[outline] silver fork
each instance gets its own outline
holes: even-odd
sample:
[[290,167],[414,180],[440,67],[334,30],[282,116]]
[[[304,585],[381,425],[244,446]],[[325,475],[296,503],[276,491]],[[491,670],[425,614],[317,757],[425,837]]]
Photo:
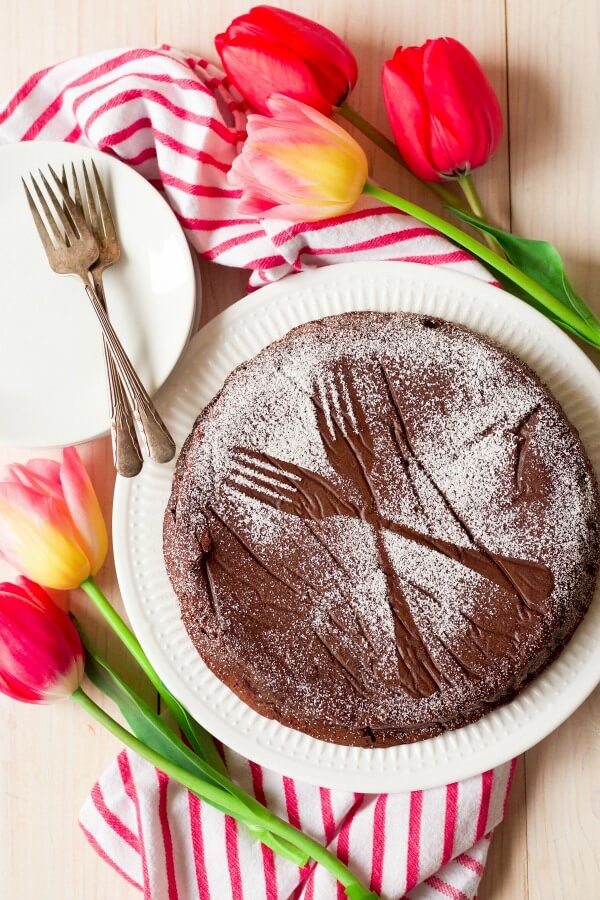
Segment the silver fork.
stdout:
[[[67,209],[68,216],[41,170],[39,175],[54,210],[53,215],[44,194],[34,177],[30,176],[38,200],[47,221],[46,225],[24,180],[22,179],[32,215],[51,268],[59,274],[72,274],[80,278],[105,335],[112,357],[130,396],[136,420],[147,442],[147,447],[150,457],[158,462],[168,462],[175,455],[175,444],[124,350],[101,302],[89,281],[89,270],[99,257],[98,245],[86,222],[82,209],[75,204],[56,173],[48,166],[52,177]],[[58,227],[57,220],[62,227],[63,231]]]
[[[116,472],[125,477],[132,477],[138,474],[144,464],[136,433],[133,413],[125,390],[108,345],[107,340],[103,333],[103,342],[109,397],[112,447]],[[106,302],[103,286],[103,271],[120,259],[120,249],[110,209],[95,165],[92,160],[92,165],[100,209],[100,218],[98,215],[85,163],[82,162],[84,186],[90,225],[98,246],[99,256],[89,269],[97,296],[106,310]],[[72,163],[73,200],[86,214],[75,167]],[[64,165],[62,171],[62,182],[67,191],[69,187]],[[68,213],[67,207],[63,203],[63,209]]]

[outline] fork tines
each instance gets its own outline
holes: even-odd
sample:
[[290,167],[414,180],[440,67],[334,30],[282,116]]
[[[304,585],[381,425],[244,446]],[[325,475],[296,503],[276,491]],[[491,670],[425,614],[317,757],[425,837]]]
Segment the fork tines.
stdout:
[[83,211],[73,201],[64,185],[52,168],[47,166],[56,189],[52,187],[44,174],[40,169],[38,178],[30,173],[30,180],[37,199],[36,203],[26,182],[22,179],[27,199],[34,222],[51,267],[56,273],[67,274],[78,272],[83,268],[87,269],[98,256],[98,246],[86,223]]
[[[32,215],[41,240],[47,252],[53,248],[68,246],[76,240],[88,236],[90,229],[86,221],[84,211],[87,206],[91,231],[102,239],[109,241],[116,241],[116,230],[105,191],[95,164],[91,160],[92,178],[90,177],[86,163],[82,160],[83,187],[82,191],[74,162],[71,167],[71,174],[74,190],[74,200],[71,197],[64,165],[61,179],[49,164],[48,169],[59,195],[55,191],[42,171],[36,176],[31,172],[29,176],[37,202],[34,198],[25,179],[21,178]],[[92,179],[95,190],[95,198],[92,186]],[[85,207],[83,201],[85,195]]]

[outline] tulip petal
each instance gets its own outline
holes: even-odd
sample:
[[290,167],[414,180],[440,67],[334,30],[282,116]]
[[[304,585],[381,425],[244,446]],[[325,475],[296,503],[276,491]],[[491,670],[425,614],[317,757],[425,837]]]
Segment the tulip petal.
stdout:
[[18,590],[19,595],[25,595],[29,601],[41,607],[45,606],[46,600],[51,596],[38,583],[25,576],[21,575],[16,580],[15,584],[5,583],[0,584],[0,594],[11,589]]
[[261,112],[267,113],[267,101],[274,91],[274,85],[284,85],[286,93],[293,97],[298,97],[326,111],[332,107],[323,97],[308,66],[290,50],[262,38],[244,38],[237,39],[234,45],[228,44],[221,49],[221,59],[228,76],[249,102]]
[[32,703],[39,703],[43,702],[43,695],[38,691],[30,690],[27,686],[9,678],[4,676],[0,672],[0,692],[11,698],[21,702]]
[[36,464],[52,463],[52,460],[31,460],[26,465],[14,464],[7,466],[9,479],[17,482],[41,494],[46,494],[59,499],[63,497],[58,474],[60,466],[56,462],[56,473],[53,468]]
[[[278,45],[290,48],[311,67],[316,81],[324,95],[328,98],[332,106],[339,106],[356,83],[358,76],[358,69],[356,60],[349,48],[335,33],[313,20],[289,11],[268,6],[253,7],[251,13],[253,26],[261,29],[262,33],[271,35]],[[306,98],[300,97],[304,103]]]
[[56,623],[57,627],[62,627],[64,635],[70,645],[74,656],[82,655],[82,645],[77,631],[74,627],[68,628],[63,627],[64,622],[65,610],[55,602],[54,598],[36,582],[24,576],[19,576],[14,583],[0,583],[0,597],[7,594],[11,594],[17,598],[24,599],[41,610]]
[[276,128],[280,125],[297,124],[307,127],[313,125],[320,131],[324,130],[335,136],[343,143],[354,144],[356,143],[348,131],[336,123],[317,109],[305,103],[280,93],[273,93],[267,102],[268,111],[275,121],[270,123]]
[[396,143],[408,167],[421,178],[428,181],[441,181],[440,172],[436,169],[431,158],[430,119],[423,88],[422,65],[423,48],[418,47],[398,48],[393,58],[384,64],[382,72],[382,87],[387,113]]
[[25,573],[34,580],[51,588],[66,590],[76,587],[90,575],[90,565],[74,533],[71,519],[63,502],[40,494],[21,484],[9,483],[0,483],[0,555],[16,568]]
[[364,151],[348,133],[317,111],[289,97],[274,95],[267,103],[275,118],[253,115],[248,118],[248,137],[241,154],[235,159],[230,172],[230,182],[243,190],[240,211],[256,216],[287,219],[291,221],[324,219],[345,213],[355,204],[367,180],[368,166]]
[[63,460],[60,470],[60,479],[65,501],[76,531],[80,544],[88,556],[91,574],[95,575],[104,563],[108,549],[108,537],[105,523],[93,485],[76,449],[72,447],[63,450]]
[[[234,163],[231,182],[245,188],[240,210],[248,214],[287,219],[291,221],[314,220],[327,218],[347,212],[357,202],[367,177],[366,160],[357,164],[354,158],[337,150],[331,152],[326,148],[300,144],[293,147],[270,147],[268,156],[257,156],[241,163]],[[244,174],[248,164],[251,168],[251,174]]]
[[34,590],[35,600],[30,597],[31,583],[27,588],[22,585],[0,585],[0,690],[17,699],[27,702],[48,702],[70,695],[79,685],[83,672],[83,648],[75,628],[66,613],[56,607],[48,596],[37,585]]
[[0,583],[0,598],[12,597],[24,600],[41,609],[44,609],[49,596],[40,585],[23,576],[19,576],[15,583],[7,582]]
[[27,464],[27,468],[37,475],[42,477],[47,480],[52,482],[58,486],[60,485],[60,464],[58,461],[49,459],[30,459]]
[[[240,212],[247,215],[251,215],[259,219],[279,220],[283,223],[295,223],[307,221],[307,210],[304,204],[282,203],[268,207],[261,204],[261,200],[253,197],[240,203]],[[321,221],[332,220],[348,212],[347,204],[332,205],[324,207],[311,213],[311,221]]]
[[330,115],[334,106],[341,105],[358,78],[357,62],[347,45],[333,32],[312,20],[288,11],[266,6],[257,6],[248,13],[233,20],[226,32],[215,37],[215,45],[228,75],[245,98],[261,112],[266,112],[266,101],[273,92],[280,92],[303,101]]
[[479,63],[466,47],[451,37],[430,42],[426,47],[424,57],[424,83],[432,118],[439,124],[432,139],[432,154],[439,153],[440,162],[446,154],[446,165],[455,165],[462,157],[470,168],[475,168],[484,163],[496,149],[502,133],[502,116],[497,98]]
[[459,42],[451,38],[438,38],[418,47],[397,48],[392,59],[385,63],[382,73],[382,85],[386,107],[396,142],[409,168],[422,179],[433,181],[461,174],[484,163],[495,150],[502,134],[502,116],[496,95],[475,57]]
[[57,604],[48,591],[39,584],[24,576],[18,576],[14,583],[3,583],[0,587],[0,602],[6,597],[25,602],[44,613],[45,617],[52,622],[69,637],[74,635],[74,644],[78,652],[82,652],[82,645],[77,631],[67,612]]

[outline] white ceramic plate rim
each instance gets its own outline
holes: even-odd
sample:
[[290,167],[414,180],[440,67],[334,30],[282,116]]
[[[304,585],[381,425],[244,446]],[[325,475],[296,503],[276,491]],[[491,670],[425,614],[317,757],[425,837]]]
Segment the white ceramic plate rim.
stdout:
[[[126,609],[137,635],[165,684],[209,731],[234,750],[278,772],[326,787],[371,792],[425,789],[463,779],[503,763],[531,747],[560,725],[586,698],[600,681],[600,590],[596,591],[590,610],[562,654],[512,702],[489,713],[474,724],[419,743],[374,750],[331,745],[299,733],[254,712],[222,684],[219,704],[194,690],[192,672],[208,669],[195,651],[181,621],[169,621],[168,642],[160,626],[178,604],[174,594],[155,610],[140,583],[140,559],[132,559],[132,529],[140,529],[136,517],[143,493],[154,490],[151,472],[147,484],[118,480],[115,494],[113,532],[116,568]],[[511,323],[503,344],[513,349],[527,332],[538,342],[520,356],[531,364],[533,356],[560,401],[575,386],[576,403],[584,404],[578,414],[566,411],[579,427],[587,416],[598,433],[598,440],[585,444],[597,471],[600,458],[600,372],[568,336],[532,308],[495,287],[457,272],[418,264],[377,262],[344,264],[301,274],[247,296],[214,319],[194,338],[179,369],[158,400],[169,423],[168,399],[186,388],[186,366],[202,367],[210,353],[222,381],[232,367],[230,359],[219,368],[219,342],[243,326],[266,345],[295,324],[349,309],[391,309],[385,291],[401,291],[401,303],[392,307],[437,314],[494,335],[501,323]],[[168,647],[183,641],[194,655],[190,671],[184,672],[175,665]],[[167,577],[162,559],[153,561],[152,577]],[[238,340],[235,352],[240,362],[257,351],[246,352]],[[162,528],[163,503],[156,508],[160,522],[146,523],[145,528]],[[444,313],[443,303],[456,303],[454,316]],[[364,303],[357,301],[357,292],[365,291]],[[485,329],[473,325],[484,318]],[[279,313],[285,304],[285,323]],[[318,295],[318,309],[310,300]]]
[[[155,210],[154,221],[163,224],[162,237],[175,240],[182,262],[182,287],[177,295],[181,308],[178,320],[179,338],[173,345],[169,356],[161,360],[160,370],[152,366],[154,372],[160,371],[160,377],[155,379],[156,390],[164,384],[180,359],[198,322],[201,306],[201,283],[197,262],[176,215],[168,204],[141,174],[115,157],[92,148],[56,141],[37,141],[33,142],[0,145],[0,159],[6,169],[6,161],[11,155],[17,159],[14,166],[18,167],[21,155],[27,159],[27,167],[33,171],[49,162],[53,166],[60,166],[63,161],[67,165],[73,160],[95,160],[101,170],[117,171],[122,187],[133,181],[142,187],[150,211]],[[51,436],[40,433],[40,438],[23,440],[23,434],[14,423],[8,427],[5,421],[0,428],[0,444],[7,445],[37,447],[55,447],[81,443],[106,436],[109,432],[108,413],[103,427],[98,424],[94,430],[83,432],[79,426],[76,410],[68,428]],[[48,268],[48,280],[41,287],[47,294],[60,292],[62,283]],[[41,247],[36,246],[29,248],[31,253],[42,254]],[[19,215],[27,217],[25,204]],[[129,245],[125,237],[123,249],[126,253]],[[99,372],[99,378],[104,379],[104,372]]]

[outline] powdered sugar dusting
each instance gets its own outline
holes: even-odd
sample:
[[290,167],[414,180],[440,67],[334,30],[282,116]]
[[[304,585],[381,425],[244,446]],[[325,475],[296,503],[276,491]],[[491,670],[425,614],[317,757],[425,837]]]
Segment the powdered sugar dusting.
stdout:
[[[531,659],[569,634],[591,596],[597,563],[597,499],[595,483],[577,437],[539,381],[508,354],[464,329],[415,316],[368,313],[334,317],[295,330],[235,372],[199,422],[198,437],[189,445],[176,490],[178,529],[167,536],[166,556],[187,558],[180,544],[208,527],[226,547],[247,547],[248,560],[237,550],[235,571],[213,575],[220,599],[219,640],[211,646],[197,611],[204,604],[196,570],[182,563],[170,568],[189,631],[210,662],[212,653],[220,653],[228,669],[237,667],[259,707],[295,724],[360,730],[431,729],[433,722],[458,723],[462,715],[514,689],[527,674]],[[355,482],[335,469],[323,440],[335,441],[335,419],[358,429],[351,390],[359,403],[372,444],[372,473],[380,525],[349,514],[310,519],[291,514],[284,501],[301,481],[263,460],[273,458],[314,473],[357,509],[362,501]],[[555,587],[541,614],[527,620],[502,588],[461,562],[390,529],[386,521],[461,548],[543,563],[552,572]],[[439,677],[439,688],[428,696],[410,696],[398,679],[398,627],[390,597],[396,590],[407,604]],[[351,385],[339,378],[339,360],[350,361]],[[328,435],[319,433],[315,402],[322,407]]]

